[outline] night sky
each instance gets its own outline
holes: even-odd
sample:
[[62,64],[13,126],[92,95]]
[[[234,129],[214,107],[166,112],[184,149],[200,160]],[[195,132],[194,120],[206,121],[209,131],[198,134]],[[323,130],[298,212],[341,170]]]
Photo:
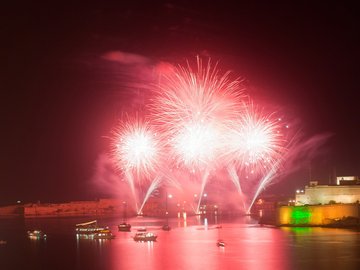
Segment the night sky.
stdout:
[[[191,59],[198,55],[219,60],[222,71],[232,70],[234,74],[245,79],[249,95],[260,102],[279,108],[291,119],[295,120],[304,138],[327,134],[332,134],[311,161],[312,178],[328,181],[330,175],[360,175],[359,110],[360,17],[358,7],[336,1],[314,5],[311,1],[291,1],[286,4],[228,4],[209,1],[197,4],[193,1],[143,3],[137,0],[127,3],[89,5],[54,3],[48,5],[13,3],[2,7],[0,12],[1,50],[1,135],[0,204],[15,203],[18,199],[25,202],[93,199],[99,196],[93,186],[96,163],[100,155],[110,150],[108,136],[122,111],[142,105],[146,90],[135,87],[137,82],[146,81],[146,72],[160,63],[183,64],[185,59]],[[309,181],[307,166],[282,180],[280,190],[291,192]],[[119,55],[128,57],[119,59]]]

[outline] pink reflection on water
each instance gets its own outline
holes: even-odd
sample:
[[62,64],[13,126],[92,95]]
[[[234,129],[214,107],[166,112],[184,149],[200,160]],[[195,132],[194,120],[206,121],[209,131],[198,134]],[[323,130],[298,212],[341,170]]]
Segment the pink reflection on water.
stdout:
[[244,269],[272,269],[276,270],[289,269],[288,259],[289,259],[286,248],[286,240],[282,232],[276,229],[270,228],[250,227],[239,228],[234,229],[239,232],[229,231],[230,234],[239,234],[236,236],[242,240],[230,243],[226,247],[227,252],[225,261],[228,268],[235,264],[244,267]]
[[[217,269],[272,269],[276,270],[289,269],[287,243],[286,235],[279,229],[254,226],[242,224],[222,224],[222,229],[216,229],[212,226],[205,230],[204,226],[173,227],[171,231],[163,231],[158,228],[147,228],[157,234],[158,238],[156,242],[140,243],[135,242],[131,237],[136,232],[126,233],[118,233],[116,239],[112,241],[111,258],[112,269],[188,269],[192,270],[197,269],[204,269],[208,270]],[[221,248],[216,245],[217,239],[223,239],[227,246]]]

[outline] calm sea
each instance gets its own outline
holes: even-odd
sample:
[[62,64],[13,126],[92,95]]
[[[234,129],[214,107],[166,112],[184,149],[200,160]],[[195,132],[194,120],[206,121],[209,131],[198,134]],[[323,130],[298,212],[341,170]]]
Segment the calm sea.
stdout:
[[[19,270],[47,269],[51,270],[56,269],[66,270],[77,269],[102,269],[109,270],[124,269],[128,270],[137,269],[185,269],[189,270],[202,269],[270,269],[274,270],[291,269],[360,269],[360,232],[355,230],[315,228],[285,228],[263,227],[258,225],[248,217],[221,221],[221,228],[216,228],[217,220],[207,220],[196,217],[188,218],[186,222],[181,219],[171,219],[170,224],[173,230],[167,231],[160,230],[165,221],[158,219],[139,217],[127,220],[133,227],[131,232],[117,232],[117,224],[121,222],[121,218],[98,218],[99,225],[108,225],[117,238],[110,240],[99,240],[77,239],[74,232],[75,224],[92,220],[94,218],[50,218],[28,219],[0,219],[0,240],[5,240],[7,244],[0,244],[0,270],[14,269]],[[145,227],[159,236],[156,242],[135,242],[132,238],[138,227]],[[48,235],[47,240],[32,240],[27,238],[26,231],[33,229],[43,229]],[[226,247],[218,247],[216,243],[218,239],[224,239]]]

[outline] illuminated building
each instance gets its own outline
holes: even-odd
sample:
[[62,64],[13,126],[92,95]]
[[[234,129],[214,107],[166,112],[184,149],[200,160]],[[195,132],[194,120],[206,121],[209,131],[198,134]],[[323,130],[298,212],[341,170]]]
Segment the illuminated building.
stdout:
[[282,206],[278,208],[276,224],[283,226],[326,226],[337,227],[360,226],[360,187],[359,178],[354,176],[349,177],[337,177],[337,185],[319,185],[317,181],[311,181],[308,187],[307,185],[304,190],[297,190],[296,193],[295,206]]
[[337,177],[337,185],[319,185],[317,181],[311,181],[309,185],[304,187],[306,188],[302,191],[297,191],[296,195],[295,204],[296,206],[305,205],[332,204],[337,203],[356,203],[360,201],[360,187],[359,178],[354,176],[349,177]]

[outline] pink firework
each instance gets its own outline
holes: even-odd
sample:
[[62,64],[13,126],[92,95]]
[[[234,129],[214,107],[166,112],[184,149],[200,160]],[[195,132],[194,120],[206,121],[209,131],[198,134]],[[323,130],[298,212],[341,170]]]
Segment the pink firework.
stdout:
[[231,80],[229,71],[221,75],[217,69],[217,65],[211,66],[210,60],[204,68],[202,62],[198,57],[195,70],[192,69],[189,63],[187,67],[180,67],[174,68],[174,72],[164,76],[151,106],[152,112],[152,117],[159,128],[167,139],[173,158],[178,165],[182,164],[189,168],[200,168],[207,165],[214,160],[220,150],[220,144],[222,135],[225,127],[225,123],[236,118],[242,109],[241,102],[243,95],[243,91],[239,80]]
[[211,123],[198,122],[194,122],[183,126],[182,128],[174,138],[172,144],[173,149],[174,147],[174,155],[176,160],[180,160],[182,162],[188,167],[202,167],[202,165],[205,165],[212,161],[216,156],[217,149],[217,145],[219,140],[219,128]]
[[149,122],[144,121],[137,118],[127,118],[126,120],[121,122],[118,128],[113,131],[113,139],[112,143],[113,151],[113,155],[116,164],[119,169],[127,174],[131,172],[132,174],[137,173],[138,178],[147,176],[154,172],[159,162],[160,152],[159,140],[156,133],[152,129]]
[[226,143],[226,153],[228,161],[234,161],[240,169],[242,169],[249,173],[258,173],[265,172],[271,169],[281,157],[285,150],[284,146],[285,140],[282,131],[283,127],[281,121],[278,119],[275,120],[272,114],[265,114],[251,104],[246,106],[246,110],[242,113],[238,120],[232,122],[229,126]]

